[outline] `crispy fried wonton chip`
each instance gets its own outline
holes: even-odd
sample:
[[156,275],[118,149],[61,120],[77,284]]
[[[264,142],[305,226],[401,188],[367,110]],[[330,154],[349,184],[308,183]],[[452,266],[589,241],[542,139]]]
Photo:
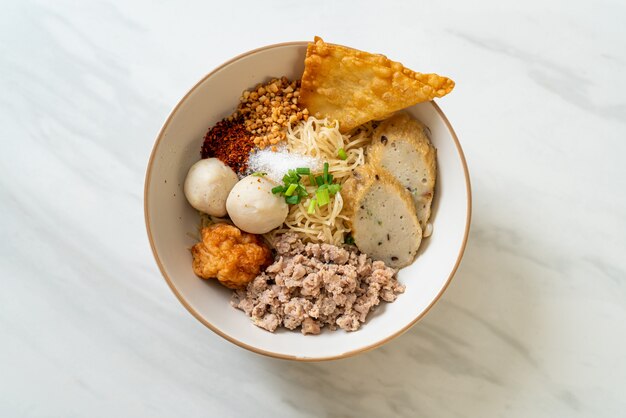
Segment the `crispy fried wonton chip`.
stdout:
[[338,120],[343,133],[371,120],[382,118],[396,111],[418,103],[448,94],[454,88],[454,82],[450,79],[434,74],[424,74],[415,72],[406,68],[400,63],[389,60],[383,55],[373,54],[338,45],[326,44],[320,37],[315,37],[315,42],[308,45],[301,87],[301,104],[307,107],[310,113],[318,117],[325,117]]

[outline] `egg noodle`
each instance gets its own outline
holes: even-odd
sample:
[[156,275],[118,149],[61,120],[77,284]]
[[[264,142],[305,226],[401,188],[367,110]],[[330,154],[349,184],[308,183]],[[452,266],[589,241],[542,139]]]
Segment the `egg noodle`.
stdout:
[[[334,176],[334,183],[343,184],[348,178],[353,170],[365,163],[364,149],[371,141],[374,123],[370,122],[363,125],[346,135],[340,133],[338,122],[309,117],[307,121],[303,121],[293,127],[289,126],[287,132],[287,149],[291,152],[295,152],[316,158],[322,162],[329,162],[329,172]],[[264,236],[268,241],[273,242],[277,236],[286,232],[296,232],[306,242],[323,242],[338,245],[343,245],[347,234],[351,231],[348,225],[348,217],[341,214],[343,206],[343,199],[341,191],[330,197],[330,202],[322,207],[316,206],[315,213],[310,214],[306,211],[318,185],[310,185],[307,176],[303,176],[302,181],[305,185],[310,197],[302,200],[299,204],[291,206],[290,211],[282,227],[272,231]],[[347,158],[342,160],[338,155],[341,148],[345,151]]]

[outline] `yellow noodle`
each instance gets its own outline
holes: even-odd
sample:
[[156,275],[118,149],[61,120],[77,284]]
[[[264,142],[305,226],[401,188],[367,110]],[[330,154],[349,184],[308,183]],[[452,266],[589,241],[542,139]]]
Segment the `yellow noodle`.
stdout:
[[[365,163],[364,149],[371,141],[371,136],[375,126],[372,122],[365,124],[346,135],[340,133],[337,122],[309,117],[307,121],[303,121],[294,127],[289,126],[287,133],[287,147],[289,151],[311,156],[329,164],[329,171],[333,175],[335,183],[343,184],[348,178],[353,170]],[[271,243],[277,235],[290,231],[295,232],[306,242],[328,243],[341,246],[350,230],[347,224],[347,217],[340,214],[343,208],[343,199],[340,192],[331,197],[329,204],[322,207],[316,207],[315,214],[308,214],[307,210],[311,199],[315,194],[317,186],[308,184],[308,177],[303,176],[303,180],[310,197],[303,200],[300,204],[292,206],[283,226],[265,235]],[[344,161],[338,157],[338,151],[343,148],[347,157]]]

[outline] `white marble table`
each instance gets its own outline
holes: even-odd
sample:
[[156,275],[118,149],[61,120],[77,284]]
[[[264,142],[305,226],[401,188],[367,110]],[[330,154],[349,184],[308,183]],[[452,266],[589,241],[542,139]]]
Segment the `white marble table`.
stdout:
[[[501,2],[399,2],[393,8],[380,2],[275,2],[209,2],[141,1],[89,2],[14,0],[0,6],[0,417],[174,417],[227,416],[626,417],[626,5],[619,1],[567,2],[524,1],[508,7]],[[418,70],[440,72],[457,80],[455,92],[440,102],[461,138],[472,174],[474,209],[471,236],[463,263],[447,293],[426,318],[401,337],[375,351],[342,361],[306,364],[270,359],[245,351],[216,336],[189,315],[172,294],[157,270],[148,245],[143,218],[143,176],[154,138],[174,103],[205,73],[232,56],[258,46],[282,41],[311,39],[317,33],[329,41],[381,52]]]

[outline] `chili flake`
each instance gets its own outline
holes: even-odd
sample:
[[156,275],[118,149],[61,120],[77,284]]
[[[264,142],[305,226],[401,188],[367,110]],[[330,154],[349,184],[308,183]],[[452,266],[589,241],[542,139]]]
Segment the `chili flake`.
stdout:
[[250,153],[254,145],[251,135],[245,127],[242,117],[234,119],[225,119],[219,122],[208,131],[204,138],[204,142],[200,152],[203,159],[213,157],[217,158],[226,164],[238,173],[244,173],[247,167],[247,161]]

